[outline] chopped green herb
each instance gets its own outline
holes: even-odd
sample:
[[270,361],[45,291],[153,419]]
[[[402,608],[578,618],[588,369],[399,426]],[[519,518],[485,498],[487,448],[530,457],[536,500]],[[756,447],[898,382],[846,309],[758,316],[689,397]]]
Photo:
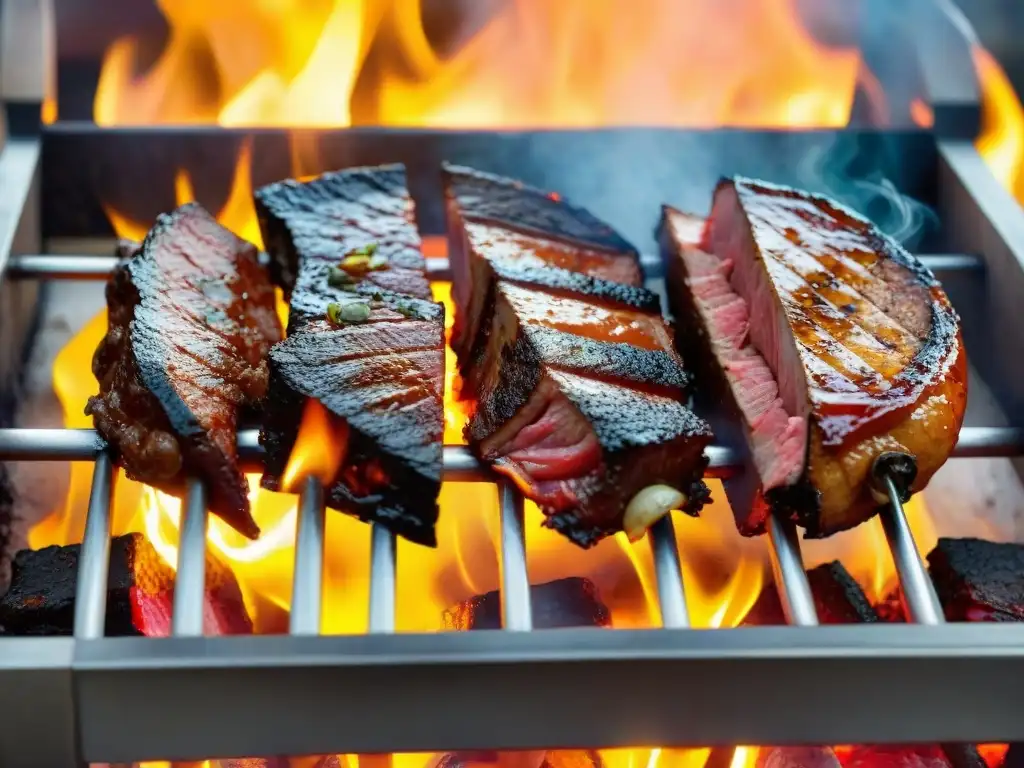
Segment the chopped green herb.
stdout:
[[342,269],[338,267],[331,267],[328,272],[328,276],[327,280],[330,287],[339,288],[354,284],[355,279]]
[[397,312],[408,318],[418,318],[419,314],[413,305],[403,302],[399,302],[395,308]]
[[383,294],[379,292],[374,292],[372,295],[373,300],[378,301],[382,301],[383,299]]
[[339,265],[340,269],[353,276],[363,276],[369,269],[370,257],[364,254],[350,254],[345,257]]
[[340,314],[341,312],[341,304],[334,302],[330,302],[327,307],[327,318],[333,323],[337,325],[343,324]]
[[371,257],[368,263],[368,267],[370,271],[379,271],[389,269],[389,261],[387,257],[381,254],[376,254]]
[[343,321],[347,323],[362,323],[369,319],[371,312],[370,306],[366,303],[359,302],[357,303],[350,303],[343,306],[340,311],[340,316]]

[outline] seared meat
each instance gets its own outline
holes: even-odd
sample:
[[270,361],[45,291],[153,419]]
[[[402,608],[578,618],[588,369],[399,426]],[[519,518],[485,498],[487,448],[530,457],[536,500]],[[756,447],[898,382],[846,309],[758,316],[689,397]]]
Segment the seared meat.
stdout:
[[459,358],[464,396],[474,408],[466,434],[478,454],[541,506],[547,523],[582,546],[590,546],[604,536],[624,528],[634,537],[675,505],[695,515],[708,497],[701,476],[707,462],[702,452],[712,436],[708,427],[682,404],[687,378],[655,295],[643,288],[636,252],[606,225],[553,194],[540,192],[513,181],[454,167],[445,169],[453,295],[458,309],[451,344]]
[[383,291],[426,299],[431,297],[419,236],[415,226],[413,206],[406,187],[404,167],[399,164],[326,173],[311,181],[284,180],[261,188],[255,192],[255,205],[275,281],[290,295],[298,279],[304,292],[319,293],[326,284],[327,271],[354,250],[373,244],[377,254],[388,261],[388,269],[369,271],[351,290],[366,296]]
[[[823,624],[870,623],[878,621],[878,617],[864,591],[838,560],[815,567],[807,572],[819,620]],[[773,583],[765,587],[744,620],[744,625],[781,625],[786,623],[778,591]]]
[[956,316],[936,279],[902,248],[860,216],[824,198],[761,182],[738,178],[720,183],[708,222],[665,206],[659,234],[668,269],[671,307],[679,320],[681,349],[688,358],[703,361],[701,397],[708,401],[718,438],[744,455],[752,470],[725,484],[740,530],[747,535],[761,533],[771,508],[803,525],[808,537],[822,537],[854,526],[872,516],[879,506],[867,482],[872,463],[881,452],[894,451],[915,456],[918,472],[912,491],[920,490],[953,450],[966,405],[966,363]]
[[832,749],[828,747],[820,747],[805,746],[801,747],[759,747],[756,763],[756,768],[841,768],[841,764]]
[[284,491],[284,476],[298,433],[305,403],[310,397],[324,405],[347,442],[342,464],[326,489],[327,505],[365,520],[379,521],[409,540],[434,547],[442,464],[444,353],[444,306],[432,302],[413,212],[401,165],[331,172],[309,182],[283,181],[258,190],[256,196],[263,235],[279,275],[291,292],[288,338],[270,351],[271,382],[260,439],[266,450],[263,487]]
[[929,569],[947,619],[951,621],[1024,621],[1024,546],[1013,543],[999,543],[971,538],[940,538],[936,546],[928,556]]
[[90,398],[86,411],[94,417],[96,429],[114,449],[129,476],[172,493],[180,492],[186,474],[201,478],[207,483],[210,509],[243,534],[254,539],[260,532],[250,513],[247,484],[236,462],[236,422],[240,407],[258,402],[266,393],[268,380],[267,351],[282,334],[275,311],[273,288],[264,269],[258,264],[256,249],[218,224],[208,212],[194,202],[159,217],[139,250],[116,269],[106,288],[109,328],[93,359],[93,371],[100,384],[100,395]]

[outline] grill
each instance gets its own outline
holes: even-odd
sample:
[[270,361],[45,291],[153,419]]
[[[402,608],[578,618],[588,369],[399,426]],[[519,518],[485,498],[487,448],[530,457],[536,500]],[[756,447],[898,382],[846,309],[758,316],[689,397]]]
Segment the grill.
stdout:
[[[796,532],[787,522],[772,519],[766,541],[789,627],[692,630],[672,519],[664,518],[650,531],[662,627],[648,630],[533,629],[521,497],[511,485],[499,483],[502,630],[424,635],[395,632],[397,547],[383,527],[372,530],[368,635],[320,637],[325,513],[321,489],[309,483],[300,497],[290,631],[282,636],[201,637],[207,513],[203,486],[190,481],[183,509],[171,638],[103,638],[114,466],[93,430],[0,428],[0,461],[93,461],[93,481],[80,563],[73,638],[0,638],[0,765],[49,766],[162,758],[197,759],[228,755],[358,753],[655,744],[668,745],[1024,741],[1024,625],[947,625],[894,488],[882,522],[912,622],[901,625],[819,627]],[[962,316],[974,374],[995,396],[999,416],[981,424],[970,414],[954,456],[961,458],[1024,456],[1024,430],[1013,425],[1024,398],[1021,345],[1010,333],[1024,289],[1024,214],[988,171],[970,141],[978,118],[976,93],[962,76],[940,77],[957,55],[938,60],[930,53],[923,65],[936,114],[935,131],[773,132],[621,130],[504,133],[356,130],[320,134],[323,167],[405,161],[424,233],[443,232],[436,166],[442,158],[513,175],[563,191],[607,218],[651,253],[650,223],[662,199],[700,211],[717,175],[736,171],[794,183],[794,161],[810,152],[848,142],[877,149],[878,170],[906,193],[936,207],[941,223],[921,257],[941,277]],[[12,133],[0,155],[0,270],[5,320],[0,332],[6,379],[14,378],[39,298],[40,280],[105,280],[115,261],[84,252],[101,248],[109,232],[98,203],[114,167],[120,190],[171,189],[172,168],[183,158],[232,157],[241,139],[253,140],[256,183],[279,178],[284,133],[200,129],[98,130],[92,125],[61,124]],[[463,446],[445,446],[443,471],[448,482],[498,482]],[[711,448],[711,476],[723,477],[737,468],[728,449]],[[261,453],[254,430],[238,435],[242,460],[258,467]],[[637,194],[623,204],[601,182],[635,178]],[[142,195],[136,213],[145,221],[172,202]],[[432,277],[446,279],[446,260],[430,259]],[[648,255],[644,266],[657,285],[658,260]],[[667,169],[664,158],[705,158]],[[952,39],[948,19],[939,16],[943,38]]]

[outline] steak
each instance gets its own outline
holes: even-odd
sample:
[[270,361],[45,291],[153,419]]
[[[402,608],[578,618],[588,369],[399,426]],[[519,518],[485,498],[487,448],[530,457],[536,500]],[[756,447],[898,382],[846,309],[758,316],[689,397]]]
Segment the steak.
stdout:
[[1024,546],[1013,543],[998,543],[972,538],[940,538],[936,546],[928,556],[929,570],[947,620],[956,622],[973,621],[1024,621]]
[[951,453],[959,433],[966,402],[966,361],[956,315],[935,277],[912,256],[859,215],[825,198],[759,181],[737,178],[720,182],[708,221],[664,206],[658,235],[667,267],[671,308],[679,321],[682,354],[703,363],[697,387],[721,442],[738,451],[751,470],[725,484],[741,533],[761,534],[771,510],[800,524],[811,539],[853,527],[874,515],[880,506],[868,482],[874,460],[884,451],[908,454],[916,459],[917,475],[911,491],[920,490]]
[[448,165],[444,169],[454,299],[457,309],[451,343],[459,361],[463,398],[472,406],[466,436],[480,458],[514,481],[523,493],[540,505],[546,523],[584,548],[623,528],[636,539],[659,517],[675,507],[695,515],[709,497],[702,478],[711,431],[683,402],[688,379],[655,295],[643,287],[637,252],[605,224],[555,194],[533,189],[518,182]]
[[275,310],[273,286],[257,259],[256,248],[221,226],[199,204],[191,203],[159,217],[139,250],[116,268],[106,288],[109,330],[95,352],[92,369],[99,383],[99,395],[90,398],[85,412],[93,416],[96,429],[111,446],[129,477],[179,495],[189,474],[206,481],[211,510],[244,535],[254,539],[260,532],[250,512],[247,483],[237,463],[236,432],[239,410],[263,399],[268,385],[267,352],[282,334]]
[[444,361],[444,306],[432,302],[413,211],[401,165],[330,172],[308,182],[284,181],[257,190],[256,197],[262,232],[279,280],[290,293],[288,337],[270,351],[270,386],[260,438],[266,452],[263,488],[286,491],[284,477],[297,438],[305,404],[311,399],[325,406],[346,445],[341,465],[325,490],[328,507],[377,523],[412,541],[434,547],[442,464]]
[[[863,590],[838,560],[810,569],[807,573],[819,621],[823,624],[871,623],[880,620]],[[784,625],[786,621],[778,591],[774,583],[765,586],[742,623],[748,626],[773,625]]]
[[[163,561],[147,538],[138,532],[112,538],[106,600],[105,635],[166,637],[170,634],[175,572]],[[10,591],[0,600],[0,624],[13,635],[72,635],[73,630],[80,544],[20,551],[15,557]],[[204,593],[204,632],[213,635],[252,634],[252,623],[246,611],[239,586],[232,572],[222,561],[208,554],[206,568],[206,589]]]

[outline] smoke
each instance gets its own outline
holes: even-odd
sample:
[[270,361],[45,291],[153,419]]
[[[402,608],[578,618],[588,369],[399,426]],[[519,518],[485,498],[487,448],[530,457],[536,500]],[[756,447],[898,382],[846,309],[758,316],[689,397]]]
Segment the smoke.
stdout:
[[838,134],[831,142],[813,147],[806,152],[796,171],[800,185],[822,192],[872,220],[881,230],[912,251],[939,230],[938,215],[931,207],[900,192],[896,185],[882,169],[899,167],[900,158],[892,156],[899,151],[906,152],[906,147],[898,148],[878,137],[854,134]]

